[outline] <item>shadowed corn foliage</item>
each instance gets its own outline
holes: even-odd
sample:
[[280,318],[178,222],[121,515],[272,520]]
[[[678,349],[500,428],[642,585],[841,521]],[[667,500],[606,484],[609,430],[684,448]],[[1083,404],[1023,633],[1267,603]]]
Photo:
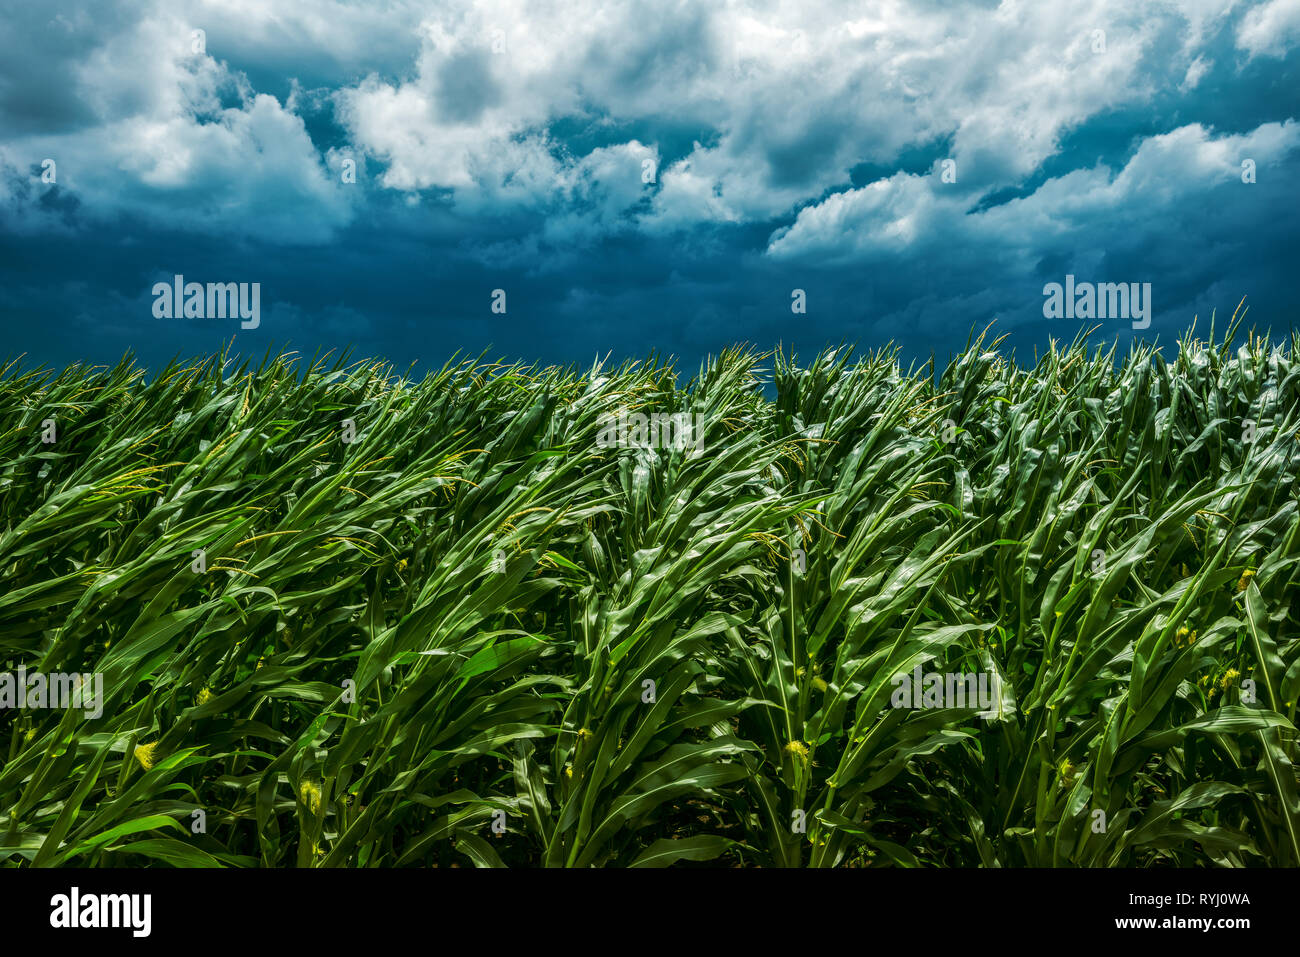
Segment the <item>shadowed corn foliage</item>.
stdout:
[[[17,707],[0,713],[0,857],[11,866],[654,866],[703,861],[735,866],[1300,866],[1295,716],[1300,679],[1300,511],[1300,342],[1222,342],[1184,339],[1173,362],[1143,346],[1121,359],[1078,342],[1021,368],[980,337],[944,370],[901,370],[896,353],[826,352],[810,364],[730,350],[684,385],[657,360],[586,372],[456,361],[416,381],[378,362],[298,364],[290,355],[241,366],[223,356],[146,375],[134,366],[25,371],[13,362],[0,375],[0,657],[11,670],[104,675],[103,714]],[[998,710],[891,708],[892,678],[915,669],[999,675]],[[702,451],[602,447],[596,436],[620,411],[694,414],[704,430]]]

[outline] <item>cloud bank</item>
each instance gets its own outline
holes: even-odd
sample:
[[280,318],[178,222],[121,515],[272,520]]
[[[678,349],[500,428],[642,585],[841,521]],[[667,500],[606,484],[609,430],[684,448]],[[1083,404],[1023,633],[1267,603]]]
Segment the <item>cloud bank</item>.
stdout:
[[[959,346],[969,328],[997,318],[1026,348],[1075,331],[1043,320],[1041,286],[1068,273],[1153,284],[1157,335],[1248,295],[1265,323],[1287,329],[1298,304],[1288,268],[1300,230],[1281,210],[1295,205],[1300,146],[1296,93],[1300,0],[1131,4],[1122,2],[635,3],[550,2],[340,3],[170,3],[110,2],[92,17],[71,3],[6,10],[0,36],[0,241],[6,254],[0,317],[13,350],[65,361],[72,342],[97,356],[211,348],[232,329],[150,323],[146,288],[174,272],[261,282],[272,305],[252,347],[284,340],[436,361],[455,350],[484,348],[555,361],[660,348],[692,358],[733,341],[821,343],[896,340],[916,354]],[[488,309],[494,288],[511,293],[504,317]],[[808,314],[790,314],[791,289],[807,291]],[[76,334],[41,338],[33,323]]]

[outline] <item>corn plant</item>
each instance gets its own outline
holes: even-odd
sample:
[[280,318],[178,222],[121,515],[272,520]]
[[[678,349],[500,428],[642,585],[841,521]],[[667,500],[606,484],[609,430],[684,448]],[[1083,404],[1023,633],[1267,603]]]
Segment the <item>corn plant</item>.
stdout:
[[[425,866],[1300,866],[1296,707],[1300,683],[1300,615],[1294,606],[1300,558],[1300,342],[1241,335],[1237,317],[1222,336],[1183,336],[1172,359],[1150,345],[1097,350],[1083,336],[1022,366],[980,334],[950,363],[903,367],[897,350],[829,350],[811,360],[728,349],[688,378],[660,359],[575,369],[456,359],[421,377],[378,361],[273,354],[256,363],[224,354],[147,371],[136,366],[0,369],[0,652],[9,674],[94,675],[103,681],[98,711],[0,700],[0,858],[11,866],[388,867]],[[895,689],[920,673],[995,678],[996,701],[898,705]],[[692,443],[607,439],[612,423],[669,421],[692,421]]]

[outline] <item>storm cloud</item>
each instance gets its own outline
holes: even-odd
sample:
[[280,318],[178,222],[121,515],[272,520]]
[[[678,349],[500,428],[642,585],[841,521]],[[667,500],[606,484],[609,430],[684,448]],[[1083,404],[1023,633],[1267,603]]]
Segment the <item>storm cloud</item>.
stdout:
[[[17,7],[0,14],[0,315],[5,351],[49,363],[114,360],[129,350],[150,363],[218,348],[232,337],[240,351],[341,349],[435,366],[456,352],[586,364],[596,355],[678,354],[689,365],[735,341],[811,351],[847,340],[872,347],[894,340],[910,355],[947,354],[991,321],[1025,353],[1091,324],[1043,317],[1043,287],[1070,274],[1086,281],[1151,283],[1152,324],[1139,332],[1122,322],[1105,322],[1098,336],[1175,338],[1194,318],[1230,314],[1244,296],[1258,325],[1288,331],[1300,302],[1291,273],[1300,245],[1296,184],[1300,175],[1300,3],[965,2],[796,3],[545,3],[137,2],[103,3],[92,16],[73,3]],[[202,281],[261,283],[263,320],[255,331],[214,320],[154,318],[149,289],[177,274]],[[807,314],[791,313],[792,290],[804,290]],[[494,289],[506,292],[506,312],[492,311]]]

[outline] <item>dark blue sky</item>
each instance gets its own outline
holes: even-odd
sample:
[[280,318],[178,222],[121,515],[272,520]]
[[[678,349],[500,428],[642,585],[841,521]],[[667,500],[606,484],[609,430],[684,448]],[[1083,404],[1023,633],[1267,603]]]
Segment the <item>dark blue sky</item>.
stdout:
[[[0,352],[50,364],[112,361],[130,349],[146,364],[216,349],[234,335],[237,350],[352,348],[356,354],[436,366],[456,351],[580,364],[600,355],[676,354],[689,366],[732,342],[791,346],[806,355],[828,344],[900,342],[908,356],[946,355],[991,320],[1023,357],[1092,323],[1043,317],[1044,285],[1055,281],[1151,283],[1152,326],[1136,333],[1127,319],[1098,319],[1099,339],[1157,335],[1169,345],[1195,316],[1229,315],[1245,295],[1255,324],[1287,332],[1300,314],[1295,265],[1300,258],[1300,2],[833,3],[352,3],[269,0],[256,3],[137,2],[9,5],[0,20]],[[152,285],[179,272],[191,281],[261,283],[261,326],[244,332],[232,319],[154,318]],[[805,290],[807,314],[791,313],[791,290]],[[506,290],[506,314],[492,313],[492,290]]]

